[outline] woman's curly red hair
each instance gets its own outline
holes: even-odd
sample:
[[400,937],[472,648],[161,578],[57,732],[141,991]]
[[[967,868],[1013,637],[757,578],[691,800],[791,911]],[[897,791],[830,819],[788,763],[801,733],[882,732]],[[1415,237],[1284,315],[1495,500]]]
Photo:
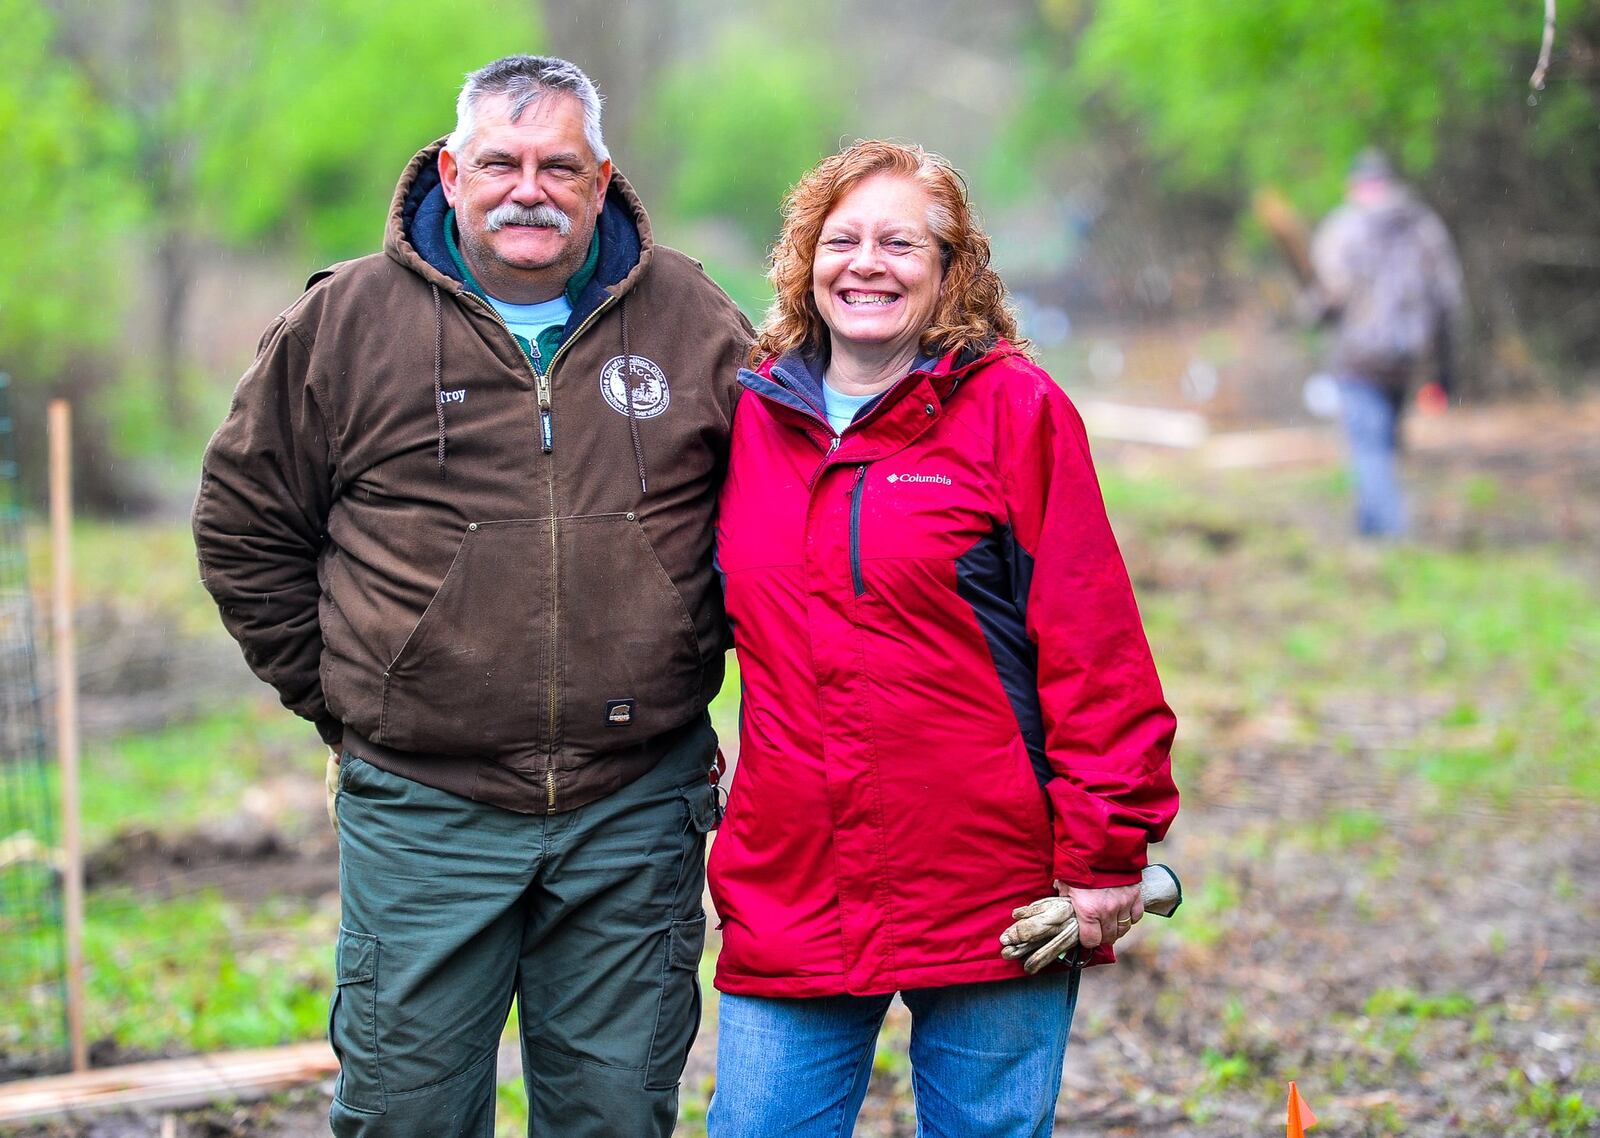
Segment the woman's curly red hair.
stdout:
[[768,276],[776,295],[758,331],[752,361],[798,349],[810,355],[823,351],[829,335],[813,297],[812,272],[820,234],[828,215],[842,198],[865,179],[882,174],[902,177],[920,186],[930,198],[928,225],[940,248],[945,270],[939,302],[919,344],[924,355],[941,356],[953,350],[984,349],[1001,337],[1027,352],[1029,345],[1018,337],[1015,315],[1009,307],[1003,282],[990,266],[990,241],[971,209],[964,178],[947,160],[922,148],[878,140],[860,140],[816,165],[786,195],[782,209],[785,226],[772,252]]

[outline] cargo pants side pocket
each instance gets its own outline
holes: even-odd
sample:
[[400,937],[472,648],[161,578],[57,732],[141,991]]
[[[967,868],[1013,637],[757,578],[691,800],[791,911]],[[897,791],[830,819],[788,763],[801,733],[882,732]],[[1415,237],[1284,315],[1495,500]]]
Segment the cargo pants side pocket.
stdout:
[[706,934],[706,919],[703,913],[696,918],[673,922],[665,935],[661,999],[655,1031],[652,1038],[645,1082],[645,1090],[667,1090],[675,1088],[681,1078],[690,1048],[697,1034],[702,1011],[702,998],[698,970]]
[[377,1026],[377,991],[379,964],[379,942],[377,937],[340,927],[336,960],[336,986],[330,1010],[329,1040],[341,1067],[335,1087],[335,1098],[344,1106],[355,1111],[382,1115],[386,1109]]
[[706,918],[702,905],[705,877],[705,836],[716,828],[720,819],[715,788],[703,781],[684,790],[686,852],[673,902],[671,923],[665,932],[662,953],[661,1001],[649,1051],[645,1081],[645,1090],[670,1090],[678,1085],[691,1047],[698,1032],[702,1010],[699,966],[706,937]]

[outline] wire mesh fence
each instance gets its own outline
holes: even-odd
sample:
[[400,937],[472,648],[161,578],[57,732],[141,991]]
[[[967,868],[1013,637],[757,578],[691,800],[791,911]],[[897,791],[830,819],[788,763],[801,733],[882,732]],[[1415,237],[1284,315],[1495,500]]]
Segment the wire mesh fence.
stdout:
[[67,1053],[64,934],[60,859],[56,836],[56,795],[45,729],[45,711],[38,676],[34,605],[30,587],[8,376],[0,373],[0,993],[10,1014],[0,1024],[0,1051],[15,1074],[58,1067]]

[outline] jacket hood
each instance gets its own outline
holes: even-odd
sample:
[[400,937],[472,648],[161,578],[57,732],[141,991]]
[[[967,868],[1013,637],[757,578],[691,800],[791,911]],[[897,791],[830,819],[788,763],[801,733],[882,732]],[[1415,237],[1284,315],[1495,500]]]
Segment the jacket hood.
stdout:
[[[467,288],[449,253],[443,228],[448,210],[438,170],[438,157],[446,140],[441,139],[417,152],[402,174],[392,200],[385,228],[384,251],[388,256],[443,290],[458,294]],[[614,171],[597,225],[600,241],[599,259],[594,278],[574,306],[574,322],[580,322],[609,295],[621,296],[630,290],[653,256],[654,246],[650,222],[640,199],[624,176]]]
[[[446,142],[442,138],[417,153],[402,174],[391,203],[384,240],[384,254],[421,277],[433,289],[435,325],[434,397],[437,415],[437,464],[442,478],[446,471],[449,433],[440,380],[444,370],[444,331],[439,299],[441,291],[459,296],[469,289],[451,254],[445,228],[450,208],[443,191],[437,160]],[[654,252],[649,219],[637,195],[621,174],[613,172],[596,226],[599,239],[598,259],[593,277],[574,300],[562,337],[573,334],[607,299],[622,299],[622,343],[624,355],[628,355],[626,296],[647,269]],[[631,402],[627,411],[641,490],[647,487],[647,470]]]

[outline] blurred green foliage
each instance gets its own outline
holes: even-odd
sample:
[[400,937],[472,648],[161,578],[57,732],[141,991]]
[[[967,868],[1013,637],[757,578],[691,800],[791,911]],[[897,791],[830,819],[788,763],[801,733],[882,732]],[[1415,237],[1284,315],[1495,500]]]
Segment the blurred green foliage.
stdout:
[[[1249,3],[1217,3],[1212,0],[1099,0],[1077,43],[1071,107],[1100,94],[1109,110],[1135,118],[1149,151],[1167,160],[1166,173],[1175,185],[1235,191],[1280,183],[1302,202],[1334,199],[1350,159],[1366,145],[1383,145],[1413,174],[1431,169],[1444,144],[1503,108],[1524,102],[1542,28],[1543,6],[1491,0],[1253,0]],[[1556,84],[1538,97],[1545,105],[1533,128],[1531,146],[1559,144],[1596,154],[1594,102],[1581,84]],[[1040,5],[1045,21],[1071,19],[1074,6],[1045,2]],[[1054,120],[1065,128],[1079,129],[1071,112]]]
[[[1384,145],[1413,173],[1429,170],[1446,138],[1506,102],[1522,99],[1538,42],[1540,10],[1495,0],[1450,0],[1444,3],[1411,3],[1406,0],[1259,0],[1253,3],[1212,3],[1208,0],[1100,0],[1092,6],[1060,0],[1041,0],[1039,39],[1049,47],[1030,54],[1030,106],[1013,124],[1013,143],[1035,144],[1083,134],[1083,116],[1105,103],[1134,118],[1145,147],[1166,161],[1165,174],[1174,186],[1234,190],[1279,183],[1324,202],[1335,196],[1351,158],[1364,146]],[[1566,134],[1562,124],[1585,111],[1587,94],[1572,86],[1548,93],[1547,134]]]
[[[644,187],[660,234],[678,235],[752,314],[768,295],[757,266],[778,229],[781,196],[816,160],[856,135],[930,131],[916,108],[979,108],[957,130],[988,158],[973,168],[981,206],[1015,205],[1043,249],[1037,273],[1048,278],[1106,231],[1119,203],[1141,239],[1158,219],[1191,217],[1203,242],[1228,229],[1254,188],[1275,182],[1306,212],[1331,205],[1351,156],[1367,143],[1387,146],[1411,176],[1434,170],[1458,192],[1458,214],[1495,233],[1470,292],[1506,291],[1494,320],[1531,332],[1504,360],[1560,354],[1591,360],[1583,275],[1592,223],[1581,210],[1600,188],[1600,115],[1587,60],[1600,40],[1600,7],[1563,4],[1551,87],[1527,106],[1543,7],[1499,0],[1016,0],[993,43],[960,42],[961,21],[933,12],[906,38],[884,39],[895,17],[835,3],[803,8],[768,0],[725,13],[690,4],[640,5],[639,24],[660,29],[658,55],[624,63],[638,90],[618,103],[622,167]],[[115,456],[170,456],[188,484],[201,424],[231,377],[215,374],[218,340],[248,346],[236,329],[198,329],[191,300],[222,285],[200,271],[222,253],[293,258],[301,269],[375,250],[396,177],[414,149],[448,130],[462,74],[505,52],[546,50],[545,11],[559,32],[589,21],[585,63],[603,73],[617,8],[554,9],[536,0],[279,0],[148,0],[113,6],[87,0],[0,0],[0,125],[14,149],[0,268],[0,366],[18,378],[19,422],[37,418],[45,389],[89,400],[105,421],[103,450]],[[1108,277],[1136,260],[1171,260],[1188,233],[1112,251],[1089,271]],[[1546,296],[1528,290],[1540,265],[1576,285]],[[1057,250],[1043,228],[1077,226]],[[199,379],[202,348],[214,371]]]
[[[183,120],[201,142],[194,180],[205,214],[220,236],[238,245],[269,239],[297,241],[320,258],[338,259],[372,252],[381,239],[383,218],[373,205],[388,201],[401,170],[415,150],[452,129],[455,97],[465,73],[502,54],[537,51],[542,38],[527,3],[372,4],[366,0],[302,0],[292,3],[258,3],[249,11],[243,36],[233,16],[209,9],[220,37],[210,51],[196,45],[207,66],[195,86],[182,92]],[[223,44],[240,44],[238,58]]]
[[1536,29],[1532,12],[1499,0],[1450,0],[1422,5],[1395,0],[1343,0],[1339,3],[1269,0],[1248,4],[1218,4],[1195,0],[1103,0],[1083,43],[1080,58],[1085,81],[1108,89],[1148,121],[1151,147],[1172,159],[1174,173],[1191,182],[1253,185],[1272,181],[1338,180],[1349,157],[1374,140],[1384,140],[1414,169],[1429,166],[1446,116],[1477,113],[1513,81],[1509,57]]
[[779,231],[779,205],[784,194],[807,169],[837,148],[848,116],[840,100],[816,79],[817,54],[808,44],[776,44],[741,27],[722,35],[710,60],[682,64],[667,74],[640,138],[652,157],[670,167],[668,211],[685,218],[723,217],[735,223],[750,241],[765,249]]
[[117,340],[133,296],[127,267],[133,259],[151,259],[165,232],[178,229],[186,239],[246,248],[289,248],[324,262],[373,250],[381,233],[382,213],[400,169],[417,147],[450,130],[454,97],[465,72],[506,51],[537,50],[541,37],[530,5],[506,0],[467,3],[374,5],[360,0],[297,0],[185,5],[179,21],[161,3],[131,5],[114,13],[43,0],[0,0],[0,128],[13,150],[6,204],[9,237],[0,247],[0,362],[23,386],[48,384]]
[[54,51],[56,24],[39,0],[0,0],[0,137],[7,139],[11,157],[6,195],[7,239],[0,242],[0,359],[23,380],[33,370],[57,371],[76,346],[104,344],[117,333],[116,289],[106,264],[116,242],[137,216],[137,209],[116,169],[125,158],[121,116],[100,103],[85,75],[59,58]]

